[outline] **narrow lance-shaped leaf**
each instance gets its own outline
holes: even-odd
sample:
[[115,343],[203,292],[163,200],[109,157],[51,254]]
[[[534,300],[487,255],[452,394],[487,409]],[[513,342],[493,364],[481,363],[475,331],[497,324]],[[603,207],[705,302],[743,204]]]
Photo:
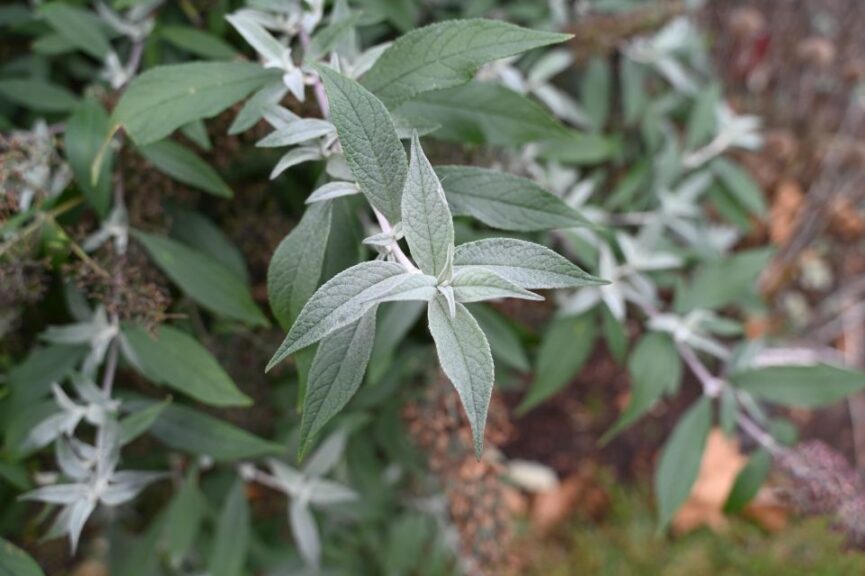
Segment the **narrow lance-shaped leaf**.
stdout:
[[654,332],[643,336],[629,359],[628,368],[632,384],[630,400],[627,407],[601,441],[607,442],[634,423],[648,411],[666,393],[672,393],[678,388],[682,373],[682,363],[674,342],[667,334]]
[[568,260],[555,252],[541,245],[521,240],[504,238],[495,238],[476,241],[457,246],[454,258],[455,267],[476,266],[488,269],[509,281],[527,289],[546,289],[600,285],[606,282],[585,272]]
[[577,317],[562,317],[554,319],[544,334],[536,364],[537,370],[530,389],[517,409],[519,414],[525,413],[560,391],[575,377],[585,364],[594,348],[597,338],[597,324],[593,314],[585,314]]
[[698,474],[705,446],[712,423],[711,401],[706,397],[702,397],[688,409],[676,426],[663,448],[655,476],[655,491],[657,499],[660,528],[665,529],[678,510],[688,497]]
[[475,452],[478,460],[482,452],[485,424],[494,381],[494,368],[490,348],[486,338],[477,322],[462,304],[456,303],[456,315],[452,318],[447,305],[443,297],[439,296],[430,302],[428,310],[429,328],[435,342],[440,365],[445,374],[457,390],[472,429]]
[[465,303],[506,298],[513,298],[540,301],[544,297],[524,289],[498,275],[494,272],[483,268],[469,267],[460,269],[455,275],[451,284],[456,301]]
[[422,271],[438,278],[448,271],[452,265],[454,238],[453,222],[442,187],[433,169],[423,152],[417,134],[413,134],[411,145],[411,158],[403,192],[402,203],[403,230],[412,255]]
[[301,456],[308,450],[314,438],[329,420],[345,407],[362,382],[375,340],[376,324],[376,309],[372,308],[357,321],[331,334],[319,343],[309,374],[305,398],[300,435],[300,443],[299,452]]
[[281,326],[288,329],[316,288],[320,279],[330,233],[332,208],[330,202],[321,202],[308,207],[300,222],[278,246],[270,262],[268,270],[268,294],[272,311]]
[[246,500],[246,490],[243,482],[239,477],[228,494],[218,520],[215,540],[210,559],[210,566],[209,573],[213,576],[240,576],[245,573],[244,569],[248,550],[251,530],[249,505]]
[[39,11],[41,15],[60,36],[73,45],[101,62],[112,49],[102,28],[100,19],[95,15],[85,10],[60,2],[52,2],[41,7]]
[[325,66],[315,66],[323,81],[330,105],[331,120],[336,127],[338,136],[347,161],[362,193],[366,196],[372,206],[380,211],[392,222],[400,221],[400,206],[402,192],[406,177],[407,165],[404,149],[399,139],[393,122],[385,106],[372,94],[356,82]]
[[774,366],[752,369],[734,374],[729,378],[733,384],[759,398],[787,406],[810,408],[828,405],[837,402],[854,393],[865,388],[865,373],[840,367],[822,364],[807,366]]
[[[435,279],[426,275],[406,273],[402,266],[393,262],[373,261],[358,264],[338,274],[326,283],[307,301],[290,330],[286,338],[268,364],[267,371],[289,355],[320,340],[329,334],[357,320],[377,303],[388,300],[410,299],[427,300],[434,291]],[[408,294],[404,299],[400,294]]]
[[4,539],[0,538],[0,575],[5,576],[44,576],[43,572],[39,566],[30,556],[20,549]]
[[113,113],[112,120],[114,125],[122,125],[137,145],[142,146],[162,139],[178,128],[196,119],[211,118],[254,91],[269,83],[278,76],[278,72],[264,69],[257,64],[242,62],[195,62],[153,68],[143,73],[130,83]]
[[233,196],[232,190],[212,167],[200,157],[192,151],[180,144],[170,140],[163,140],[139,148],[139,152],[157,169],[177,181],[203,191],[222,197],[229,198]]
[[251,400],[238,389],[230,377],[208,351],[189,335],[173,328],[163,325],[152,335],[145,329],[135,326],[128,326],[123,329],[124,351],[133,366],[154,383],[167,385],[204,403],[216,406],[245,406],[251,404]]
[[421,92],[453,86],[469,81],[480,66],[484,63],[515,55],[530,49],[565,41],[570,35],[530,30],[500,21],[478,19],[449,21],[433,24],[410,32],[400,37],[382,55],[376,63],[364,76],[364,85],[379,97],[391,108]]
[[587,224],[579,213],[560,199],[531,180],[489,169],[470,166],[438,166],[435,170],[440,179],[452,211],[457,215],[468,215],[491,227],[507,230],[522,231],[532,231],[579,226]]
[[100,104],[92,100],[86,99],[77,108],[67,122],[64,137],[64,150],[75,177],[87,200],[102,217],[107,214],[110,202],[110,193],[111,181],[110,176],[112,163],[110,157],[103,158],[98,183],[94,185],[91,179],[91,167],[100,150],[105,135],[109,127],[108,115]]
[[135,238],[141,242],[155,262],[189,297],[214,312],[255,325],[268,325],[267,320],[255,304],[247,286],[232,272],[210,256],[165,237],[133,231]]

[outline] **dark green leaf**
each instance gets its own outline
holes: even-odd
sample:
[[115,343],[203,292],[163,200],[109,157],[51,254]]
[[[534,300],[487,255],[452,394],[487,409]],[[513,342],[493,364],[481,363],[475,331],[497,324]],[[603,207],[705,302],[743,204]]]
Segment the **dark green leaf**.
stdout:
[[166,26],[159,30],[159,36],[176,47],[196,56],[207,59],[220,60],[226,60],[234,58],[238,53],[233,47],[221,39],[211,34],[189,26]]
[[251,531],[249,506],[246,500],[246,492],[243,480],[238,478],[225,499],[225,503],[219,516],[214,544],[209,562],[209,575],[214,576],[241,576],[246,573],[244,569],[250,541],[250,535]]
[[222,197],[229,198],[233,196],[232,191],[213,168],[192,151],[177,142],[165,140],[139,147],[139,152],[158,170],[178,181],[200,190]]
[[100,165],[100,172],[97,183],[93,185],[92,166],[99,153],[109,128],[108,114],[100,104],[87,98],[77,107],[67,122],[64,137],[64,147],[66,156],[77,182],[91,206],[103,217],[107,214],[110,202],[111,189],[112,151],[108,150]]
[[751,455],[745,467],[741,469],[737,477],[724,505],[724,513],[736,513],[742,510],[756,495],[768,476],[771,468],[772,459],[770,453],[761,448]]
[[43,572],[37,563],[27,554],[23,551],[4,539],[0,538],[0,576],[44,576]]
[[42,80],[32,79],[6,79],[0,81],[0,97],[4,98],[17,105],[39,112],[65,112],[74,109],[79,102],[75,95],[63,87]]
[[807,366],[777,366],[753,369],[733,374],[730,378],[732,383],[758,398],[788,406],[810,408],[833,404],[858,391],[865,388],[865,373],[831,365],[820,364]]

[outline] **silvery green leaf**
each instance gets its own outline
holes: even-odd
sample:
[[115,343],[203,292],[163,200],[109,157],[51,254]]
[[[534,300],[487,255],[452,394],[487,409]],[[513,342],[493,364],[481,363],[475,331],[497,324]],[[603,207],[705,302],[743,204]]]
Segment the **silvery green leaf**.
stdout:
[[376,298],[376,302],[413,301],[428,301],[436,295],[437,291],[436,287],[441,281],[429,275],[418,273],[406,273],[404,281],[394,284],[393,288]]
[[[413,276],[420,277],[421,275],[406,273],[401,265],[389,262],[373,261],[361,263],[339,273],[319,288],[317,292],[307,301],[290,330],[286,338],[266,367],[268,371],[287,356],[318,341],[329,334],[357,320],[385,296],[395,299],[399,299],[399,288]],[[417,283],[410,283],[406,286],[414,291],[418,288]]]
[[457,268],[464,266],[474,266],[489,269],[505,279],[526,289],[545,289],[600,285],[607,282],[590,275],[557,253],[541,245],[517,239],[495,238],[466,243],[456,247],[454,263]]
[[380,211],[392,222],[400,221],[400,203],[407,170],[405,152],[397,134],[392,120],[385,106],[372,94],[356,82],[327,67],[318,65],[316,69],[322,78],[330,104],[331,119],[336,127],[345,158],[360,188],[372,206]]
[[86,479],[90,476],[92,467],[95,463],[95,455],[91,447],[73,438],[68,439],[64,438],[60,438],[55,444],[55,459],[60,469],[66,477],[80,482]]
[[360,192],[356,184],[352,182],[337,181],[328,183],[316,189],[306,200],[307,204],[323,201],[345,196],[357,194]]
[[85,498],[72,504],[68,507],[69,513],[64,518],[67,522],[66,531],[69,535],[71,548],[74,555],[77,548],[84,526],[96,507],[96,501],[90,498]]
[[354,181],[354,176],[343,154],[339,153],[335,153],[328,157],[326,165],[326,171],[329,176],[337,180]]
[[290,504],[289,517],[293,535],[299,551],[305,562],[314,568],[318,567],[320,563],[321,545],[318,529],[313,516],[307,503],[299,499],[293,499]]
[[335,9],[331,23],[327,26],[318,30],[312,38],[304,55],[305,61],[315,61],[323,57],[326,53],[330,52],[344,39],[352,35],[354,27],[361,15],[359,12],[334,20],[336,17]]
[[324,120],[313,118],[303,118],[291,123],[272,132],[257,142],[255,146],[262,147],[273,147],[290,146],[325,136],[334,132],[335,128],[331,123]]
[[316,479],[310,483],[308,500],[311,504],[322,505],[331,505],[349,502],[357,500],[358,496],[356,492],[338,483],[332,481],[320,479]]
[[30,501],[38,501],[53,504],[61,504],[65,505],[72,504],[79,501],[88,499],[90,491],[87,485],[83,484],[59,484],[40,487],[19,497],[21,500]]
[[286,170],[294,166],[305,162],[318,160],[322,158],[322,154],[318,147],[311,146],[293,148],[282,157],[272,170],[269,177],[273,180]]
[[492,392],[494,377],[494,367],[489,345],[483,332],[476,321],[462,304],[456,304],[456,314],[452,319],[447,309],[447,304],[442,297],[438,297],[430,302],[428,309],[429,328],[435,342],[440,365],[445,373],[456,389],[465,410],[472,429],[476,456],[480,458],[483,446],[483,437],[488,407]]
[[228,133],[232,135],[241,133],[255,125],[264,115],[265,111],[269,108],[274,107],[278,102],[282,100],[287,92],[287,89],[281,81],[264,87],[256,93],[246,102],[237,115],[229,128]]
[[439,128],[439,124],[424,122],[423,118],[413,118],[410,120],[396,113],[391,115],[395,125],[400,140],[411,139],[415,132],[422,137],[432,133]]
[[375,234],[363,239],[363,244],[374,247],[385,248],[391,247],[396,240],[393,232],[380,232],[382,233]]
[[445,301],[447,305],[450,318],[455,318],[456,314],[456,301],[453,287],[449,285],[437,287],[438,292]]
[[287,329],[293,322],[306,302],[315,291],[318,284],[324,262],[331,223],[332,205],[328,202],[314,204],[306,210],[300,222],[282,241],[277,248],[270,262],[268,272],[268,294],[271,308],[280,325]]
[[167,473],[154,472],[132,471],[123,471],[112,474],[111,481],[99,494],[99,498],[102,503],[109,506],[116,506],[130,501],[136,497],[139,493],[152,483],[167,477]]
[[530,231],[579,226],[587,223],[578,212],[531,180],[489,169],[470,166],[438,166],[436,170],[453,212],[458,215],[469,215],[492,227],[508,230]]
[[588,117],[586,112],[577,101],[566,92],[557,88],[552,85],[543,85],[536,88],[533,93],[542,103],[546,105],[555,116],[578,127],[587,128],[591,126],[591,121]]
[[376,311],[375,306],[357,321],[331,334],[320,342],[311,366],[308,378],[301,424],[299,454],[305,454],[314,436],[319,433],[325,424],[345,406],[355,393],[363,379],[375,339]]
[[306,463],[303,469],[304,475],[308,477],[319,477],[324,475],[331,471],[338,463],[342,457],[348,440],[348,433],[344,430],[340,430],[330,435],[317,449]]
[[454,276],[452,284],[456,300],[464,303],[505,298],[513,298],[539,301],[545,299],[539,295],[524,289],[500,276],[494,272],[484,268],[470,267],[459,269]]
[[411,148],[411,158],[402,196],[402,213],[404,234],[412,255],[422,271],[430,275],[437,277],[452,264],[452,249],[454,241],[453,222],[441,184],[421,148],[417,134],[412,137]]
[[298,493],[305,484],[307,480],[306,476],[301,472],[279,460],[273,459],[269,459],[268,464],[274,476],[287,494],[292,495]]
[[77,48],[82,50],[99,61],[103,60],[112,49],[99,19],[91,12],[59,2],[42,5],[39,13],[58,34]]
[[287,47],[282,44],[277,40],[254,19],[242,12],[226,16],[226,19],[238,32],[264,59],[268,64],[281,62]]
[[500,21],[478,19],[441,22],[408,32],[395,41],[364,76],[364,85],[377,95],[391,108],[421,92],[453,86],[469,81],[482,64],[517,54],[535,48],[568,40],[568,35],[530,30]]
[[574,63],[574,54],[568,49],[564,49],[559,48],[550,50],[538,59],[531,68],[527,76],[527,82],[532,86],[539,86],[547,82],[557,75],[568,69]]

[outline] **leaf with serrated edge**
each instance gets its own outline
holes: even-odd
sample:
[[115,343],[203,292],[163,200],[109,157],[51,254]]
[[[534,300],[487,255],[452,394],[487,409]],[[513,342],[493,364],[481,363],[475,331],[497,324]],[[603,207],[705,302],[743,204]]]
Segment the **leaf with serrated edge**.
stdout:
[[411,158],[403,192],[402,203],[403,229],[412,255],[422,271],[438,278],[449,267],[454,239],[453,222],[441,184],[421,148],[417,134],[413,134],[411,145]]
[[531,49],[565,41],[570,35],[530,30],[500,21],[476,19],[439,22],[410,32],[397,39],[381,56],[376,63],[364,76],[364,85],[383,100],[389,107],[393,107],[421,92],[453,86],[469,81],[480,66],[484,63],[515,55]]
[[300,445],[299,452],[302,456],[310,446],[312,441],[328,421],[344,407],[356,392],[364,376],[374,343],[376,327],[376,311],[375,307],[368,311],[357,321],[331,334],[320,342],[315,354],[309,374],[305,398],[300,435]]
[[526,290],[503,278],[494,272],[483,268],[470,267],[460,269],[454,276],[452,283],[455,297],[458,302],[474,302],[505,298],[513,298],[539,301],[545,299],[541,296]]
[[533,231],[580,226],[587,224],[579,213],[560,199],[531,180],[494,170],[470,166],[437,166],[435,170],[440,179],[450,206],[455,215],[468,215],[493,228],[518,231]]
[[317,292],[307,301],[290,330],[286,338],[266,367],[268,371],[287,356],[318,341],[329,334],[359,319],[373,306],[384,299],[395,300],[400,299],[400,288],[404,284],[409,292],[416,292],[419,288],[417,279],[423,275],[407,273],[401,265],[392,262],[372,261],[361,263],[339,273],[319,288]]
[[599,285],[607,283],[585,272],[565,258],[553,251],[541,245],[522,240],[503,238],[495,238],[476,241],[456,246],[454,261],[456,269],[465,266],[475,266],[488,269],[509,281],[526,289],[548,289]]
[[290,326],[306,302],[315,291],[318,284],[324,262],[331,225],[331,202],[316,203],[307,209],[298,225],[280,243],[271,260],[268,270],[268,295],[272,311],[278,322],[286,329]]
[[392,222],[400,221],[400,203],[407,170],[405,151],[399,139],[393,122],[385,106],[372,94],[356,82],[325,66],[315,66],[323,81],[330,105],[331,120],[335,126],[345,157],[362,193],[366,196],[372,206],[380,211]]
[[487,412],[494,381],[494,367],[489,345],[483,332],[477,322],[462,304],[456,303],[456,315],[451,319],[447,303],[441,295],[431,301],[428,308],[429,329],[435,342],[440,366],[457,391],[471,425],[476,456],[479,460],[483,447],[483,438]]

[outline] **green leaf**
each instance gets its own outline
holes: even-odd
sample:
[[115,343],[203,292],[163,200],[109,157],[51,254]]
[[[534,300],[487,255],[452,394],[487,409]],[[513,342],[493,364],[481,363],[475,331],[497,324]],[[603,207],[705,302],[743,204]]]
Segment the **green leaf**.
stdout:
[[321,202],[309,206],[298,224],[282,241],[277,248],[269,264],[267,281],[270,305],[274,315],[283,328],[288,329],[297,317],[303,306],[316,290],[322,272],[331,226],[331,216],[332,210],[330,202]]
[[454,86],[468,82],[483,63],[515,55],[534,48],[562,42],[570,39],[569,35],[529,30],[502,21],[475,19],[446,21],[434,24],[409,32],[396,40],[382,55],[375,64],[364,76],[364,85],[371,91],[376,94],[391,108],[419,93]]
[[233,244],[220,227],[198,212],[173,206],[169,210],[171,222],[171,236],[176,239],[196,249],[206,253],[229,269],[239,278],[246,282],[249,282],[249,275],[243,255],[237,246]]
[[[203,456],[208,456],[219,462],[230,462],[277,454],[284,449],[281,445],[263,439],[222,420],[185,406],[171,405],[166,407],[151,427],[150,434],[172,448]],[[139,410],[153,406],[153,402],[139,401],[128,402],[131,409]]]
[[443,297],[438,296],[429,303],[428,312],[429,330],[435,342],[438,358],[442,369],[457,391],[471,426],[476,456],[479,460],[483,449],[484,429],[494,381],[494,367],[489,345],[483,332],[475,319],[462,304],[457,303],[455,317],[451,317],[447,304]]
[[134,237],[141,242],[159,268],[191,298],[213,312],[257,326],[267,326],[268,321],[255,304],[246,284],[227,268],[206,254],[165,237],[148,234],[138,231],[133,231]]
[[380,211],[394,224],[400,220],[400,203],[407,172],[407,162],[404,149],[399,139],[393,122],[385,106],[372,94],[356,82],[324,66],[315,66],[324,83],[330,106],[330,119],[336,127],[339,139],[347,162],[361,190],[372,206]]
[[718,158],[711,163],[711,169],[729,192],[746,210],[758,216],[764,216],[767,209],[763,193],[759,186],[743,168],[724,158]]
[[290,330],[286,338],[265,368],[269,370],[286,357],[320,340],[329,334],[356,321],[378,302],[389,300],[427,300],[435,294],[436,279],[426,275],[409,273],[399,264],[381,261],[372,261],[358,264],[338,274],[326,283],[307,301]]
[[705,446],[712,423],[711,401],[706,397],[701,397],[688,410],[677,424],[662,450],[655,476],[655,491],[657,500],[660,529],[665,529],[678,510],[688,497],[698,474]]
[[146,408],[131,413],[120,421],[121,431],[121,445],[127,444],[133,441],[149,430],[153,424],[161,414],[166,407],[171,403],[171,399],[168,398],[162,402],[155,403]]
[[488,269],[509,281],[527,289],[545,289],[600,285],[607,282],[590,275],[557,253],[541,245],[521,240],[505,238],[492,238],[463,244],[456,247],[454,259],[455,266],[476,266]]
[[37,563],[26,553],[5,539],[0,538],[0,576],[44,576],[43,572]]
[[32,348],[24,361],[9,371],[7,375],[7,385],[11,392],[6,404],[11,404],[13,411],[22,408],[32,403],[39,398],[49,394],[53,383],[63,380],[67,375],[73,371],[76,365],[84,356],[87,348],[75,346],[51,345],[43,347]]
[[617,139],[596,134],[583,134],[579,132],[569,130],[545,139],[539,146],[538,157],[547,160],[569,164],[584,165],[596,164],[615,157],[620,152],[621,144]]
[[233,196],[232,191],[213,168],[192,151],[180,144],[170,140],[164,140],[139,147],[139,151],[155,168],[179,182],[200,190],[222,197],[229,198]]
[[216,36],[189,26],[167,26],[159,29],[159,36],[174,46],[191,54],[205,59],[222,60],[228,60],[237,56],[238,52],[230,45]]
[[95,58],[101,63],[111,51],[110,43],[102,28],[100,20],[95,14],[62,2],[53,2],[39,7],[40,14],[58,34],[68,42]]
[[488,339],[493,357],[499,364],[503,364],[521,372],[528,372],[531,367],[525,350],[516,332],[507,320],[488,306],[474,304],[466,306],[475,318]]
[[772,402],[788,406],[810,408],[833,404],[858,391],[865,388],[865,373],[831,365],[819,364],[803,366],[776,366],[753,369],[733,374],[730,378],[732,383],[756,397]]
[[467,267],[459,270],[455,275],[451,284],[453,288],[456,301],[465,303],[506,298],[513,298],[538,301],[543,300],[542,296],[526,290],[503,278],[494,272],[483,268],[475,267]]
[[305,396],[300,434],[299,455],[301,459],[311,446],[315,437],[330,420],[343,409],[356,392],[362,381],[373,347],[376,331],[376,309],[372,308],[358,320],[322,339],[318,346],[310,369]]
[[663,395],[673,393],[678,389],[682,375],[682,363],[675,344],[670,336],[664,333],[650,332],[643,336],[636,346],[628,362],[628,369],[631,380],[631,395],[628,405],[611,428],[602,439],[603,444],[608,442],[634,423],[652,408]]
[[562,390],[584,366],[595,346],[597,335],[596,321],[593,314],[555,318],[547,329],[543,337],[537,359],[537,372],[529,390],[518,408],[518,414],[524,414]]
[[737,476],[724,505],[724,513],[739,513],[756,495],[768,476],[771,469],[772,458],[770,453],[764,449],[759,449],[751,455],[747,463],[740,471]]
[[341,42],[357,23],[361,15],[359,12],[356,12],[329,24],[329,25],[318,29],[312,37],[308,47],[304,54],[304,59],[308,62],[313,62],[319,60],[328,53],[332,51],[334,47]]
[[99,153],[106,134],[109,129],[108,114],[100,104],[87,98],[75,110],[67,122],[64,137],[64,147],[66,156],[77,182],[91,206],[103,217],[107,214],[110,205],[112,164],[110,156],[101,162],[98,182],[94,185],[91,178],[92,166]]
[[424,93],[400,106],[397,113],[414,124],[439,124],[439,129],[431,133],[431,137],[475,145],[514,146],[564,137],[569,132],[551,116],[543,107],[526,97],[497,84],[474,81],[457,87]]
[[449,277],[452,266],[454,243],[454,233],[453,222],[441,184],[421,148],[417,134],[411,140],[411,157],[402,198],[402,214],[405,237],[412,255],[422,271],[437,278]]
[[194,543],[200,531],[201,525],[208,512],[208,502],[198,486],[198,471],[196,466],[192,466],[187,475],[180,489],[168,505],[162,540],[165,544],[167,554],[172,565],[179,566]]
[[137,326],[125,326],[122,332],[124,339],[124,350],[131,364],[143,375],[154,383],[169,386],[203,403],[215,406],[247,406],[251,404],[251,400],[237,388],[230,376],[225,372],[209,351],[189,335],[166,325],[161,325],[152,336],[144,328]]
[[531,180],[494,170],[470,166],[439,166],[435,169],[454,215],[468,215],[493,228],[517,231],[533,231],[580,226],[586,223],[579,213],[561,200]]
[[608,350],[617,363],[621,364],[627,356],[629,342],[628,340],[627,327],[615,318],[607,306],[602,306],[601,309],[603,335]]
[[375,335],[375,340],[368,368],[368,381],[374,384],[379,382],[384,376],[394,359],[394,354],[400,343],[402,343],[410,329],[415,325],[425,307],[423,302],[413,301],[399,301],[383,304],[378,307],[379,311],[378,328]]
[[204,121],[199,119],[186,124],[181,127],[180,130],[183,135],[201,149],[205,151],[212,151],[212,143],[205,124]]
[[112,115],[112,125],[122,125],[137,145],[142,146],[161,140],[178,128],[194,120],[213,117],[254,91],[271,82],[279,72],[264,69],[258,64],[243,62],[197,62],[156,67],[146,71],[130,83]]
[[611,72],[607,60],[599,57],[593,57],[589,63],[583,76],[581,87],[581,101],[592,122],[593,128],[597,131],[602,130],[608,120],[611,98]]
[[745,250],[715,261],[709,261],[700,265],[695,272],[690,282],[677,292],[675,302],[676,310],[683,313],[695,309],[717,309],[742,300],[748,296],[756,293],[756,284],[759,276],[768,264],[773,253],[772,249],[761,248],[752,250]]
[[685,150],[692,150],[709,142],[716,130],[716,110],[721,96],[719,86],[713,84],[701,90],[696,96],[688,118],[685,146]]
[[241,576],[246,573],[244,570],[249,547],[251,530],[249,505],[246,500],[246,494],[245,485],[242,479],[238,478],[227,495],[225,503],[219,516],[214,543],[211,554],[209,566],[209,573],[213,576]]
[[58,112],[66,112],[75,108],[79,102],[76,96],[65,88],[43,80],[31,79],[7,79],[0,81],[0,96],[15,104],[34,111],[47,113]]

